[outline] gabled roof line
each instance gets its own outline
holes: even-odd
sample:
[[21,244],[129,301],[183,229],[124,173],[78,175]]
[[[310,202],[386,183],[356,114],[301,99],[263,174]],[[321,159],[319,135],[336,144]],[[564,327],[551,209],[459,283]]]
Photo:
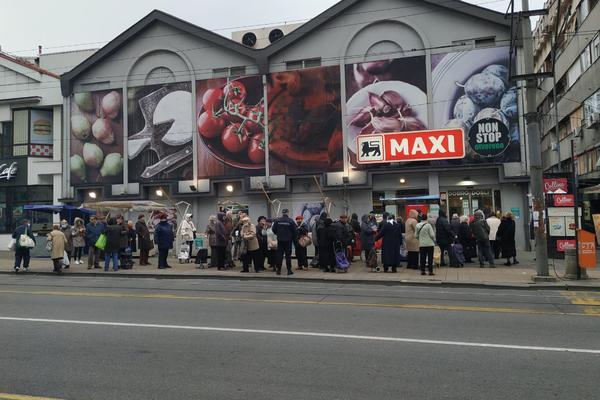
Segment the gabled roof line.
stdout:
[[16,57],[14,57],[0,51],[0,58],[4,59],[17,64],[23,67],[25,67],[37,72],[43,74],[50,76],[54,78],[60,79],[60,76],[43,68],[42,68],[35,64]]

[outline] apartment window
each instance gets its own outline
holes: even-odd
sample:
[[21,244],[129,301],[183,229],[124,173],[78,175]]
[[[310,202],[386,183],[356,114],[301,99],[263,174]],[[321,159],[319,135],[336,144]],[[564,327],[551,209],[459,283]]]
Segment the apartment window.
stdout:
[[597,92],[584,101],[584,111],[583,113],[585,118],[595,113],[599,113],[600,115],[600,90],[597,91]]
[[588,0],[582,0],[579,5],[578,4],[577,11],[578,27],[580,27],[589,14],[590,9],[589,7]]
[[594,148],[583,153],[577,156],[577,171],[578,175],[582,175],[587,174],[593,172],[597,170],[598,157],[599,153],[597,148]]
[[295,60],[287,62],[286,63],[286,69],[289,70],[318,67],[321,66],[321,59],[319,58],[313,58],[311,59],[299,60]]
[[582,71],[581,70],[581,65],[579,61],[579,60],[573,64],[569,69],[567,73],[567,77],[568,88],[570,88],[577,80],[581,75]]
[[591,59],[591,47],[589,44],[580,55],[581,71],[584,72],[590,67],[592,62]]
[[597,34],[594,38],[591,43],[591,62],[594,63],[599,57],[600,59],[600,34]]

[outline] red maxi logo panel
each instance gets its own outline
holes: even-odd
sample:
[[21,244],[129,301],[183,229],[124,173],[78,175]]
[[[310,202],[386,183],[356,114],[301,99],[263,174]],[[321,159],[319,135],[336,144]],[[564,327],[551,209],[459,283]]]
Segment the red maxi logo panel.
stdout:
[[357,163],[364,164],[394,162],[425,161],[451,159],[461,159],[465,157],[464,133],[462,129],[442,129],[436,130],[361,135],[357,136]]

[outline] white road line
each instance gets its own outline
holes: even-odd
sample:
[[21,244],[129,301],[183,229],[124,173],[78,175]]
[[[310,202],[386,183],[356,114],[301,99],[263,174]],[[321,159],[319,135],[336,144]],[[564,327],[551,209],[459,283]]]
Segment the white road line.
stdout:
[[437,340],[376,336],[353,335],[316,332],[286,331],[254,329],[210,327],[196,326],[151,324],[93,321],[30,318],[10,317],[0,317],[0,320],[11,321],[68,324],[142,328],[147,328],[181,330],[218,332],[253,334],[265,334],[294,336],[317,337],[374,341],[411,343],[454,346],[471,347],[508,349],[553,352],[560,352],[594,354],[600,355],[600,350],[592,349],[533,346],[456,341]]

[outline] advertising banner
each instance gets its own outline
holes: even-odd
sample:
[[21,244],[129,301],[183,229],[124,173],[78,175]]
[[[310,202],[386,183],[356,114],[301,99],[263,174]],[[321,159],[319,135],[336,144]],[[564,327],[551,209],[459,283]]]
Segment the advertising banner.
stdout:
[[282,175],[333,172],[343,170],[343,142],[341,122],[340,81],[339,67],[333,66],[297,70],[268,74],[267,80],[268,115],[269,127],[269,159],[270,175]]
[[123,183],[123,108],[122,89],[99,91],[75,93],[71,99],[70,144],[70,166],[71,180],[72,184],[95,183]]
[[350,163],[354,167],[358,167],[356,143],[358,137],[382,133],[426,130],[428,128],[426,62],[424,56],[418,56],[345,65],[345,74],[348,144],[348,151]]
[[555,194],[553,197],[554,206],[557,207],[574,207],[574,195],[566,194]]
[[264,90],[261,76],[248,76],[234,79],[221,78],[201,81],[196,81],[196,109],[197,125],[195,129],[199,136],[197,153],[198,161],[198,178],[206,178],[242,175],[259,176],[265,173],[264,107]]
[[484,49],[432,55],[432,75],[434,124],[434,128],[462,128],[467,135],[466,155],[464,159],[459,161],[436,161],[436,165],[447,164],[500,163],[520,161],[520,138],[518,120],[517,89],[508,79],[509,47],[497,47]]
[[465,155],[464,132],[460,129],[443,129],[441,130],[360,135],[356,139],[356,146],[357,162],[361,164],[412,161],[424,161],[446,159],[462,159]]
[[549,235],[555,237],[563,237],[567,236],[566,234],[565,217],[548,217],[549,231]]
[[544,178],[544,193],[549,194],[567,194],[569,189],[568,188],[568,182],[567,178]]
[[30,143],[34,144],[49,145],[53,144],[53,111],[32,109],[31,112],[30,137]]
[[595,235],[591,233],[584,230],[577,230],[578,250],[578,255],[579,265],[581,268],[592,269],[596,268],[596,242]]
[[190,82],[165,85],[154,85],[132,88],[128,89],[128,173],[130,182],[149,180],[166,180],[171,179],[188,180],[193,178],[193,150],[192,141],[195,130],[192,118],[192,109],[193,105]]
[[557,240],[556,243],[557,251],[559,252],[563,252],[568,249],[576,249],[576,241],[572,239],[569,239],[565,240]]
[[596,236],[598,243],[599,246],[600,244],[600,214],[593,214],[592,216],[595,230]]

